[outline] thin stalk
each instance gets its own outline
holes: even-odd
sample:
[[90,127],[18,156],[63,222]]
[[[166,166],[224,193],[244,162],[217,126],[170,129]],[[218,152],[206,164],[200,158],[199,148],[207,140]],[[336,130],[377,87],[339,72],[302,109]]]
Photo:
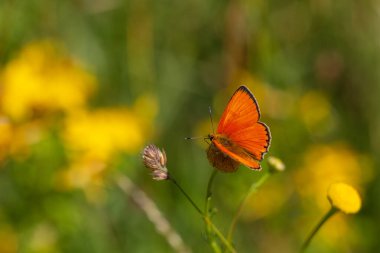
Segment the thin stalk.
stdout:
[[[230,252],[235,253],[236,253],[235,249],[232,246],[228,241],[218,229],[212,222],[209,217],[204,214],[191,198],[184,190],[176,181],[174,178],[170,177],[167,179],[171,180],[184,195],[187,199],[202,217],[204,220],[207,226],[210,226],[212,230],[224,245]],[[215,243],[211,245],[216,253],[221,252],[219,246]]]
[[211,246],[215,252],[221,253],[222,251],[220,247],[216,241],[215,241],[213,236],[212,233],[212,229],[211,225],[207,222],[206,223],[206,219],[211,221],[210,214],[210,208],[212,192],[212,185],[215,177],[217,173],[217,169],[214,169],[210,177],[208,182],[206,195],[205,202],[205,211],[204,209],[205,218],[204,216],[206,227],[206,231],[207,237]]
[[[153,200],[148,197],[143,190],[142,190],[136,185],[126,176],[121,175],[117,175],[115,178],[116,183],[123,193],[130,197],[144,213],[147,216],[148,220],[154,224],[156,231],[165,238],[168,243],[173,249],[176,253],[189,253],[191,252],[190,248],[186,245],[184,241],[174,228],[171,225],[158,208]],[[115,235],[115,239],[118,239]]]
[[210,226],[215,233],[224,245],[229,251],[229,252],[236,253],[236,251],[231,244],[223,235],[218,229],[212,222],[208,217],[204,217],[206,224],[210,225]]
[[211,240],[211,242],[209,239],[209,242],[211,247],[215,253],[222,253],[222,251],[220,247],[216,241],[215,240]]
[[331,207],[331,208],[322,218],[319,222],[314,228],[305,241],[302,246],[300,252],[304,252],[306,250],[312,239],[322,226],[327,220],[337,212],[337,209],[333,207]]
[[195,203],[191,198],[184,190],[176,181],[174,178],[170,177],[169,178],[177,187],[184,195],[187,199],[197,211],[200,215],[205,216],[203,212],[201,210]]
[[214,169],[210,177],[208,182],[206,195],[205,204],[205,213],[208,214],[209,212],[209,207],[211,199],[212,193],[212,185],[215,177],[218,171],[215,169]]
[[256,182],[252,184],[247,193],[241,202],[233,217],[233,219],[230,226],[227,238],[229,243],[230,242],[232,241],[233,234],[235,230],[237,222],[246,203],[249,198],[253,193],[257,192],[258,188],[268,179],[271,174],[270,172],[267,172]]

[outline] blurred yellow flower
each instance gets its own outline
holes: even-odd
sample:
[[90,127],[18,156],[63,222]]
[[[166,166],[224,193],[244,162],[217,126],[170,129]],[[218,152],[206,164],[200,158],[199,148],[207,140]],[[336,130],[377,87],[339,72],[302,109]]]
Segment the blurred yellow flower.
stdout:
[[10,122],[6,117],[1,117],[0,115],[0,161],[6,156],[7,156],[9,152],[9,148],[11,143],[12,138],[13,130],[12,126]]
[[361,206],[361,199],[356,189],[349,185],[348,184],[339,182],[340,183],[334,183],[330,185],[327,196],[332,206],[340,210],[345,213],[356,213],[360,210]]
[[84,189],[91,184],[99,186],[99,187],[103,185],[102,177],[102,173],[105,171],[106,165],[103,161],[97,160],[91,157],[85,156],[72,161],[70,165],[67,169],[62,171],[58,178],[58,187],[63,190],[67,189],[76,188],[80,188]]
[[23,157],[28,155],[29,149],[30,146],[37,143],[42,139],[45,133],[44,122],[36,121],[32,121],[18,125],[13,125],[13,132],[12,141],[10,149],[11,155],[18,157]]
[[37,121],[33,121],[21,124],[17,124],[13,123],[6,117],[0,117],[0,161],[4,159],[7,156],[12,156],[16,158],[24,157],[28,154],[29,146],[34,144],[41,140],[43,132],[42,122]]
[[153,129],[152,124],[158,110],[158,108],[155,97],[148,95],[143,95],[136,100],[132,110],[128,108],[106,109],[100,109],[93,111],[79,111],[68,116],[65,120],[65,127],[63,131],[63,137],[67,147],[71,152],[71,158],[72,162],[68,169],[63,171],[60,175],[58,181],[61,188],[65,189],[76,188],[80,188],[84,189],[88,197],[93,200],[101,199],[101,192],[103,181],[104,173],[111,159],[120,153],[124,153],[135,154],[139,152],[146,141],[152,134]]
[[260,189],[247,200],[247,203],[242,213],[242,218],[245,220],[254,220],[273,215],[280,210],[286,204],[290,197],[293,189],[289,186],[289,182],[287,182],[286,178],[276,177],[271,177],[270,180],[266,181],[265,184],[260,187]]
[[333,109],[326,95],[320,92],[316,91],[309,91],[302,96],[299,103],[300,116],[309,132],[314,135],[320,135],[325,134],[333,129],[336,125],[336,121],[333,115]]
[[[312,221],[314,216],[316,218],[331,207],[323,194],[333,182],[346,182],[352,185],[363,186],[373,178],[373,168],[369,157],[356,152],[347,144],[343,142],[338,142],[327,145],[317,145],[313,146],[307,150],[304,155],[302,165],[293,174],[293,182],[300,197],[303,216],[300,216],[296,226],[300,228],[300,235],[308,232],[303,230],[305,222]],[[326,225],[332,229],[322,229],[319,235],[326,245],[338,247],[335,242],[339,240],[343,241],[350,237],[356,237],[360,235],[352,235],[356,232],[350,229],[349,220],[336,217]]]
[[58,252],[57,245],[57,233],[55,229],[50,225],[46,223],[40,223],[33,229],[29,243],[28,247],[31,253],[32,252],[42,252],[40,253],[47,252],[45,253],[52,252]]
[[19,240],[19,239],[16,233],[13,229],[13,228],[6,224],[0,224],[0,252],[3,253],[14,253],[18,252],[19,244],[18,246]]
[[16,120],[21,120],[32,116],[34,112],[39,112],[59,110],[67,112],[80,108],[85,104],[89,95],[93,89],[95,84],[95,80],[93,76],[85,70],[71,58],[63,53],[52,41],[39,41],[25,46],[16,58],[9,62],[1,75],[1,83],[0,87],[2,91],[0,102],[3,113]]
[[75,152],[75,151],[100,160],[106,161],[117,152],[137,153],[140,150],[146,137],[143,125],[142,125],[137,116],[127,109],[101,109],[90,112],[79,112],[68,117],[67,117],[65,126],[64,135],[68,148]]
[[329,206],[321,192],[325,192],[332,182],[346,182],[353,185],[363,185],[372,179],[373,173],[369,157],[359,154],[352,149],[345,143],[334,143],[329,145],[316,145],[307,150],[304,156],[303,165],[294,174],[294,178],[297,190],[302,198],[310,198],[317,201],[315,203],[320,211],[326,210]]
[[63,170],[57,174],[57,178],[56,185],[59,190],[63,190],[80,189],[84,190],[84,192],[88,200],[95,202],[102,201],[104,196],[103,188],[104,182],[104,175],[107,165],[104,161],[98,160],[92,157],[84,156],[73,160],[69,166],[69,167]]
[[153,130],[152,125],[152,123],[158,112],[159,107],[158,106],[158,102],[156,97],[152,94],[146,93],[148,94],[143,94],[138,97],[137,98],[132,108],[132,110],[133,114],[137,116],[140,123],[141,127],[145,133],[146,134],[150,135],[152,130]]

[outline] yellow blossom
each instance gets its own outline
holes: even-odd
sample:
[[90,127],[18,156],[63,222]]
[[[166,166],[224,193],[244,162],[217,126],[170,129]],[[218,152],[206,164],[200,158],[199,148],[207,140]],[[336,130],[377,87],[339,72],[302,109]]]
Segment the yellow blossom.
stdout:
[[106,167],[106,163],[96,158],[84,155],[86,156],[77,158],[72,161],[70,165],[67,169],[61,171],[57,176],[57,188],[61,190],[67,190],[75,188],[83,189],[85,193],[89,200],[96,201],[102,200],[103,196],[103,190],[102,190],[104,183],[103,178]]
[[66,146],[71,152],[71,165],[59,175],[58,179],[59,187],[63,189],[79,188],[84,189],[88,197],[93,200],[98,200],[102,193],[103,178],[107,165],[113,157],[119,153],[137,153],[143,145],[145,140],[149,135],[146,124],[146,120],[141,120],[134,112],[127,108],[120,108],[118,109],[100,109],[93,111],[83,111],[69,115],[66,119],[63,134]]
[[47,41],[42,41],[29,44],[20,52],[18,56],[7,64],[1,76],[1,87],[2,92],[0,102],[3,112],[7,115],[16,120],[21,120],[30,117],[36,112],[40,112],[60,110],[65,112],[74,110],[82,107],[85,103],[89,94],[93,89],[95,81],[94,77],[71,58],[64,54],[53,42]]
[[280,210],[287,202],[291,196],[292,190],[289,186],[289,184],[286,180],[286,178],[276,177],[272,177],[254,194],[247,200],[247,204],[242,213],[242,219],[246,220],[246,221],[259,219],[265,217],[271,216]]
[[0,117],[0,161],[7,156],[12,156],[18,158],[27,156],[29,152],[29,147],[34,144],[40,141],[43,134],[43,130],[42,123],[38,121],[31,121],[26,123],[20,124],[16,124],[12,122],[6,117]]
[[327,196],[332,206],[340,210],[345,213],[356,213],[360,210],[361,206],[361,199],[356,189],[349,185],[345,183],[333,183],[329,187]]
[[0,224],[0,252],[5,253],[14,253],[19,252],[19,239],[16,232],[7,224]]
[[97,180],[101,177],[99,177],[106,167],[106,165],[104,162],[94,159],[85,156],[85,157],[73,161],[68,169],[63,171],[63,175],[62,173],[60,179],[58,186],[62,189],[69,188],[85,188],[91,183],[97,182],[98,185],[102,184],[101,180]]
[[6,117],[1,117],[0,115],[0,161],[9,153],[9,149],[11,142],[12,138],[13,130],[12,126],[10,122]]
[[[299,217],[297,225],[301,228],[299,232],[303,234],[308,231],[302,231],[305,223],[313,216],[317,218],[321,213],[330,208],[330,206],[324,194],[320,194],[325,192],[333,182],[346,182],[352,185],[364,185],[372,179],[373,175],[373,169],[370,158],[355,151],[347,143],[341,142],[337,142],[327,145],[316,145],[306,150],[301,167],[293,172],[293,183],[300,197],[304,215]],[[336,240],[345,240],[349,237],[355,237],[359,234],[352,235],[356,232],[350,229],[349,220],[345,219],[339,220],[337,216],[336,218],[330,220],[328,224],[332,229],[324,229],[320,231],[320,236],[326,245],[336,245]]]
[[158,112],[159,106],[158,108],[158,103],[157,99],[154,95],[147,93],[148,94],[143,94],[138,97],[137,98],[133,105],[132,110],[132,114],[137,115],[139,120],[142,128],[145,133],[146,134],[150,135],[153,129],[152,127],[152,123]]
[[145,134],[137,116],[132,113],[127,109],[103,109],[90,112],[82,112],[69,116],[66,121],[66,127],[64,131],[64,135],[68,148],[79,153],[83,153],[95,158],[106,161],[114,154],[117,152],[124,152],[135,153],[139,151],[143,144],[145,138],[144,134]]
[[29,243],[29,247],[31,250],[31,252],[57,252],[56,246],[57,240],[57,233],[55,229],[50,225],[46,223],[40,223],[33,229]]
[[124,153],[135,154],[139,152],[147,139],[151,137],[153,119],[158,109],[154,96],[141,96],[132,108],[100,109],[89,111],[78,111],[69,115],[65,120],[64,129],[62,135],[66,146],[70,153],[71,165],[58,176],[59,188],[64,189],[79,188],[84,189],[87,196],[90,199],[95,201],[101,199],[102,193],[103,178],[105,174],[107,166],[110,162],[117,154]]
[[[295,172],[294,177],[296,188],[301,196],[305,199],[309,198],[315,200],[319,211],[326,210],[328,207],[324,195],[319,193],[326,191],[332,182],[339,182],[343,181],[355,185],[362,185],[368,182],[372,177],[373,172],[369,158],[356,152],[344,143],[335,143],[328,145],[316,145],[307,150],[304,156],[304,162],[301,168]],[[308,205],[306,201],[304,205]]]
[[299,103],[300,103],[298,107],[300,111],[300,116],[309,132],[314,135],[322,135],[327,133],[333,129],[336,124],[335,119],[333,116],[333,109],[326,95],[320,92],[314,91],[309,91],[302,96]]

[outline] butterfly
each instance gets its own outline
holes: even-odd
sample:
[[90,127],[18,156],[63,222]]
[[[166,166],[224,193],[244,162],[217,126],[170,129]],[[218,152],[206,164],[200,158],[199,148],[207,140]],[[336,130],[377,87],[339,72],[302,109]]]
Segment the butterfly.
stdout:
[[207,157],[212,166],[224,172],[232,172],[236,171],[239,165],[242,164],[251,169],[256,170],[261,170],[260,162],[263,158],[264,154],[268,151],[271,139],[270,131],[267,125],[259,121],[260,117],[260,111],[256,99],[246,86],[240,86],[232,96],[226,107],[217,127],[216,133],[207,135],[211,142],[207,151]]

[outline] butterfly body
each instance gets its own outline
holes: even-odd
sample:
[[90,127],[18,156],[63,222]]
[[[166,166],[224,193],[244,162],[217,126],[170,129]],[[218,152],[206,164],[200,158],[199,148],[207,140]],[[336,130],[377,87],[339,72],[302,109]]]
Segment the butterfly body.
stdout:
[[268,128],[264,123],[259,122],[260,112],[255,98],[246,86],[240,86],[231,98],[222,116],[215,134],[211,134],[207,137],[211,142],[207,152],[208,158],[213,167],[226,172],[235,172],[240,163],[252,169],[261,169],[260,162],[267,151],[269,147],[271,136]]
[[236,161],[230,158],[229,156],[218,149],[214,143],[211,143],[207,151],[207,156],[212,166],[224,172],[232,172],[236,171],[239,166],[239,162]]

